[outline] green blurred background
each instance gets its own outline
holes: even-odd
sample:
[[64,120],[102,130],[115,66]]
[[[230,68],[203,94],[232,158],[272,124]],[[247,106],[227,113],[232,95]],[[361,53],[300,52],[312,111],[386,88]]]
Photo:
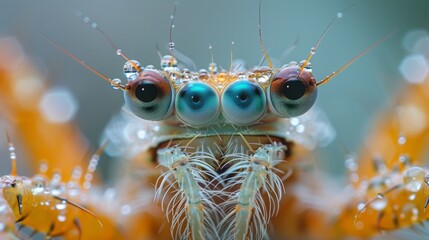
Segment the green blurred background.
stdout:
[[[398,67],[407,52],[401,41],[407,33],[415,29],[427,29],[429,25],[429,0],[402,1],[398,0],[356,1],[343,0],[272,1],[264,0],[262,10],[262,22],[265,45],[271,58],[277,59],[299,38],[297,46],[284,63],[303,60],[326,26],[339,11],[351,6],[328,34],[311,61],[316,79],[321,79],[341,66],[374,42],[392,32],[397,31],[394,36],[360,59],[320,89],[317,105],[327,113],[342,143],[351,151],[358,151],[364,141],[371,122],[379,110],[391,103],[391,92],[400,89],[402,82]],[[0,1],[0,36],[14,36],[20,41],[28,55],[32,57],[40,69],[50,77],[51,85],[66,87],[72,91],[79,103],[79,110],[75,118],[93,147],[97,146],[104,127],[112,115],[118,112],[123,103],[120,91],[113,91],[108,84],[51,46],[37,31],[41,31],[102,73],[112,78],[119,77],[123,79],[122,68],[124,62],[101,36],[73,14],[72,10],[78,10],[98,24],[128,56],[140,61],[144,65],[160,66],[155,44],[160,46],[163,53],[167,53],[170,18],[175,1],[143,0],[92,0],[4,1]],[[183,0],[178,3],[173,36],[177,49],[195,61],[197,68],[207,68],[210,58],[209,44],[213,45],[215,62],[224,68],[228,69],[231,41],[235,41],[234,56],[245,60],[249,67],[257,65],[262,56],[257,31],[259,1],[233,0],[210,1],[204,0]],[[319,152],[321,161],[335,174],[342,172],[344,153],[336,143]],[[2,147],[2,161],[8,161],[6,147]],[[7,168],[2,170],[3,175],[8,172]]]

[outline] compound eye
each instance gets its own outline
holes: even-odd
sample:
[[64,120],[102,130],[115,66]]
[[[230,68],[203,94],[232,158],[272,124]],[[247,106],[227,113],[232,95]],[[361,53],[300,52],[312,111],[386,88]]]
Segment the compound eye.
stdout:
[[268,89],[269,102],[271,111],[281,117],[287,118],[299,116],[308,111],[313,105],[317,97],[317,93],[316,82],[310,71],[304,69],[302,73],[298,76],[300,68],[296,66],[291,66],[280,69],[273,77],[271,83]]
[[235,124],[240,125],[247,125],[255,122],[262,118],[266,111],[266,97],[264,92],[261,86],[255,83],[251,82],[247,80],[239,80],[230,84],[224,91],[221,98],[223,112],[225,117],[229,120]]
[[147,69],[140,74],[136,79],[131,81],[127,84],[124,96],[126,104],[131,111],[139,117],[147,120],[151,120],[155,121],[165,119],[172,112],[173,98],[174,93],[171,85],[167,78],[160,73],[154,70]]
[[211,123],[216,119],[219,114],[220,101],[216,90],[206,83],[202,82],[190,82],[182,87],[177,94],[175,102],[175,106],[176,114],[180,120],[181,120],[185,123],[195,127],[201,127],[207,125]]

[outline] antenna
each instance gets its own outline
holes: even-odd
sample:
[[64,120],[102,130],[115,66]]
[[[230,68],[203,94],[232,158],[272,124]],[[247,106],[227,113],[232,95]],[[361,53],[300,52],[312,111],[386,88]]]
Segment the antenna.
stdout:
[[[174,22],[176,12],[177,4],[178,6],[178,2],[177,0],[174,4],[173,11],[172,15],[170,15],[170,21],[171,19],[170,25],[169,38],[169,42],[168,47],[169,45],[170,54],[173,60],[174,58],[174,50],[175,44],[172,37],[173,29],[175,27]],[[170,67],[173,67],[173,61],[174,60],[170,61]]]
[[77,57],[55,42],[42,32],[38,31],[38,33],[44,37],[50,44],[71,58],[75,61],[83,66],[106,81],[109,83],[115,88],[125,91],[125,88],[121,83],[120,79],[115,78],[113,80],[102,74],[87,64],[82,60]]
[[93,21],[88,17],[84,17],[81,11],[73,10],[71,11],[79,18],[83,20],[83,22],[87,24],[92,28],[99,32],[108,42],[116,52],[117,55],[122,57],[122,58],[128,62],[139,72],[141,71],[141,68],[136,64],[129,58],[125,55],[121,49],[117,47],[117,46],[105,32],[100,28],[98,24]]
[[299,76],[308,64],[310,60],[315,53],[322,41],[325,37],[327,33],[332,27],[337,20],[343,16],[343,12],[338,12],[337,14],[331,21],[319,37],[315,45],[311,48],[310,53],[302,65],[300,69]]
[[368,47],[366,49],[350,60],[336,71],[335,71],[324,79],[316,83],[316,86],[319,86],[326,83],[330,81],[331,77],[332,78],[341,72],[345,69],[355,61],[364,55],[377,46],[391,37],[396,33],[396,31],[387,35],[381,39],[374,43]]
[[231,43],[230,59],[230,65],[229,70],[230,74],[232,72],[233,64],[233,48],[235,43],[234,42],[233,40]]
[[259,13],[258,29],[259,39],[261,48],[265,57],[267,61],[269,69],[270,68],[274,67],[273,66],[272,62],[267,53],[264,46],[262,38],[262,23],[261,16],[262,0],[260,0],[259,3],[259,10],[258,15]]

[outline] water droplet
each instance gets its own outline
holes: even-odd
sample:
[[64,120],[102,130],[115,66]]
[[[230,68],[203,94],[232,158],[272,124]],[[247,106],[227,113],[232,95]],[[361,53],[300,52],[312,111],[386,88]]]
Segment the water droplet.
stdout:
[[290,117],[290,122],[292,126],[297,126],[300,122],[299,118],[293,117],[291,119]]
[[58,196],[64,193],[66,189],[63,183],[57,183],[59,184],[51,185],[51,194],[55,196]]
[[[168,46],[169,44],[169,49],[172,50],[174,49],[175,45],[175,43],[173,42],[169,42]],[[173,24],[173,26],[174,26],[174,25]]]
[[362,211],[365,207],[365,203],[361,203],[363,202],[359,203],[357,206],[357,210],[359,211]]
[[350,171],[355,172],[357,170],[358,166],[356,162],[355,157],[355,156],[350,154],[346,156],[345,165],[346,168]]
[[122,84],[122,81],[120,79],[116,78],[112,80],[111,83],[111,87],[116,90],[121,88],[119,86],[123,85]]
[[92,23],[91,26],[91,27],[95,29],[96,27],[97,29],[97,24],[96,23]]
[[56,204],[55,207],[57,210],[62,210],[66,209],[67,205],[68,204],[64,201],[60,201],[62,202]]
[[57,219],[58,219],[59,222],[65,222],[66,220],[66,216],[62,215],[58,215]]
[[[128,81],[131,81],[136,79],[141,71],[143,70],[141,65],[140,62],[139,62],[135,60],[130,60],[126,62],[123,67],[123,72]],[[136,68],[137,66],[137,70]]]
[[[307,62],[306,67],[305,65],[305,69],[309,71],[310,72],[312,72],[312,66],[311,62]],[[297,65],[301,67],[302,65],[303,67],[303,64],[307,61],[305,60],[302,61]]]
[[210,73],[216,74],[218,72],[218,68],[216,63],[212,62],[211,64],[210,62],[208,69]]
[[342,18],[343,17],[343,13],[342,12],[338,12],[337,14],[337,18]]
[[208,74],[207,70],[203,69],[200,69],[199,72],[199,80],[207,80],[208,78]]
[[90,21],[89,17],[84,17],[83,21],[86,23],[88,23]]
[[410,159],[408,155],[400,155],[399,160],[400,163],[406,166],[410,164]]
[[81,192],[81,190],[80,185],[76,182],[68,182],[67,185],[67,194],[70,196],[78,196]]
[[384,209],[387,205],[387,201],[384,199],[378,199],[377,197],[377,199],[370,203],[370,207],[377,211],[380,211]]
[[129,205],[124,205],[120,208],[122,209],[120,210],[122,215],[128,215],[130,214],[132,209],[131,208]]
[[302,125],[298,125],[296,128],[296,132],[299,133],[303,133],[305,130],[305,126],[301,124]]
[[426,172],[423,168],[417,167],[410,167],[404,174],[404,185],[406,190],[412,192],[418,192],[421,188],[425,178]]
[[145,138],[147,135],[145,130],[141,130],[137,131],[137,137],[141,139],[145,139]]
[[46,162],[42,162],[39,167],[40,174],[41,173],[46,173],[46,172],[48,169],[48,164],[47,166]]
[[403,145],[406,143],[406,137],[405,136],[401,134],[398,138],[398,144]]
[[173,57],[169,55],[166,55],[162,57],[161,61],[160,65],[161,63],[161,68],[166,71],[167,68],[176,68],[177,66],[177,60]]
[[46,182],[44,178],[41,176],[35,176],[32,180],[32,190],[33,194],[41,193],[44,192],[46,186]]

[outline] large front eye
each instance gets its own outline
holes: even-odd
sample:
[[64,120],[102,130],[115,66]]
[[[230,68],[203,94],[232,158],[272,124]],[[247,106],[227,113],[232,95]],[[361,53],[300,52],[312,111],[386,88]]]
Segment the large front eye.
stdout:
[[258,84],[251,82],[247,80],[238,80],[229,85],[224,91],[222,95],[222,107],[225,117],[229,120],[235,124],[240,125],[245,125],[253,123],[257,121],[262,118],[266,111],[266,98],[265,94],[263,90]]
[[131,111],[139,117],[148,120],[152,120],[154,121],[164,119],[172,112],[173,96],[174,93],[170,83],[162,74],[154,70],[144,70],[136,79],[129,82],[126,86],[126,90],[124,96],[126,104]]
[[181,88],[177,94],[175,102],[175,108],[178,118],[182,120],[183,122],[195,127],[199,127],[207,125],[211,123],[215,120],[219,113],[219,98],[217,92],[209,85],[203,82],[190,82]]
[[317,97],[317,93],[316,82],[310,71],[308,71],[305,68],[299,76],[300,67],[296,66],[291,66],[280,69],[273,77],[270,85],[268,89],[269,102],[271,111],[281,117],[287,118],[299,116],[308,111],[313,105]]

